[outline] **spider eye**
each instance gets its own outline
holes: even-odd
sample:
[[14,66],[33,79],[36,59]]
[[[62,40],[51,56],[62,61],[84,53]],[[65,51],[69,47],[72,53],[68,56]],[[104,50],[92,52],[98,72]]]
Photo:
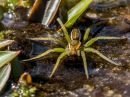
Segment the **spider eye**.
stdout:
[[71,33],[71,39],[74,40],[80,40],[81,36],[79,29],[74,28]]

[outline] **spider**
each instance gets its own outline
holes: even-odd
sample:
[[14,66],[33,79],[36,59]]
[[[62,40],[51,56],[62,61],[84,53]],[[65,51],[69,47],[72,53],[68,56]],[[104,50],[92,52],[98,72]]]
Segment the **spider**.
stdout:
[[65,47],[61,47],[50,49],[35,57],[25,60],[22,61],[29,61],[41,58],[42,57],[54,52],[61,53],[57,59],[56,64],[55,64],[53,69],[49,77],[51,78],[54,74],[56,71],[58,67],[64,59],[68,56],[76,56],[74,55],[80,56],[82,57],[85,73],[85,74],[88,80],[89,77],[87,64],[86,59],[86,53],[90,52],[93,53],[94,53],[98,55],[105,60],[111,63],[112,64],[119,66],[122,65],[115,62],[108,58],[97,50],[93,48],[90,47],[92,44],[98,40],[113,39],[125,39],[122,37],[116,37],[102,36],[93,38],[89,40],[88,39],[89,34],[91,29],[90,27],[86,29],[85,33],[81,42],[81,35],[79,30],[75,28],[73,29],[72,30],[70,36],[69,35],[67,30],[60,19],[58,18],[57,20],[59,23],[62,29],[66,40],[68,44],[65,46],[63,42],[57,39],[48,37],[35,38],[31,38],[31,40],[48,40],[58,42],[63,46]]

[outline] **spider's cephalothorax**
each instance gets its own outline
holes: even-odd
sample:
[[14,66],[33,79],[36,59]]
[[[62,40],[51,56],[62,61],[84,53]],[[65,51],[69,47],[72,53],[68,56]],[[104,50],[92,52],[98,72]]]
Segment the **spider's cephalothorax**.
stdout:
[[88,39],[89,34],[90,30],[90,28],[87,29],[83,37],[82,42],[81,39],[81,35],[79,29],[73,29],[70,36],[69,35],[66,29],[60,19],[57,19],[62,28],[62,29],[64,33],[65,38],[68,44],[69,45],[65,45],[61,40],[53,38],[48,37],[34,38],[30,38],[33,40],[47,40],[54,41],[62,45],[61,46],[61,47],[50,49],[37,56],[30,59],[24,60],[25,61],[29,61],[37,59],[47,55],[50,53],[56,52],[58,53],[62,53],[59,56],[49,77],[52,77],[53,75],[56,71],[59,65],[67,56],[71,56],[75,55],[83,57],[82,58],[84,67],[86,76],[87,76],[88,79],[89,76],[87,66],[86,58],[86,54],[84,53],[92,52],[90,53],[94,53],[98,55],[102,58],[111,63],[111,64],[118,65],[118,66],[122,64],[120,64],[116,63],[110,59],[105,56],[101,53],[95,49],[90,47],[92,44],[98,40],[111,39],[125,39],[121,37],[110,37],[102,36],[93,38],[89,40]]
[[66,49],[68,51],[70,52],[67,54],[72,55],[77,55],[77,51],[80,49],[81,45],[80,38],[81,40],[81,35],[79,29],[76,29],[76,28],[72,30],[71,35],[71,40],[69,44],[68,42],[68,45]]

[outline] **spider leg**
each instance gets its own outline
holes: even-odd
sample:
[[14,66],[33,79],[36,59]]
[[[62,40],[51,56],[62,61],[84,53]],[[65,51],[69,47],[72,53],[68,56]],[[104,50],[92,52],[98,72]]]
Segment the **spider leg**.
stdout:
[[49,41],[53,41],[58,43],[62,46],[65,47],[66,45],[64,42],[58,39],[50,37],[40,37],[38,38],[28,38],[31,40],[36,40],[40,41],[38,40]]
[[55,64],[53,69],[49,77],[51,78],[57,69],[59,65],[64,59],[68,54],[66,51],[62,53],[61,53],[56,62],[56,64]]
[[83,40],[82,42],[85,43],[87,41],[91,28],[89,28],[91,27],[87,28],[84,35]]
[[39,54],[39,55],[29,59],[28,59],[22,61],[31,61],[37,59],[38,59],[47,55],[50,53],[57,52],[64,52],[66,50],[63,48],[53,48],[55,49],[50,49],[46,51],[41,54]]
[[57,18],[57,20],[61,27],[64,33],[66,39],[69,44],[71,40],[67,30],[64,25],[60,19],[61,18]]
[[99,36],[101,37],[97,37],[90,39],[87,43],[86,42],[84,46],[87,47],[91,46],[93,43],[99,40],[104,40],[108,39],[106,40],[119,39],[127,39],[124,37],[115,37],[103,36]]
[[98,55],[105,60],[111,63],[112,64],[119,66],[122,66],[122,64],[119,64],[115,62],[108,58],[104,55],[95,49],[91,48],[85,48],[84,51],[86,52],[90,52],[94,53]]
[[89,78],[88,69],[86,59],[85,52],[83,51],[81,51],[81,54],[83,62],[85,72],[87,79]]

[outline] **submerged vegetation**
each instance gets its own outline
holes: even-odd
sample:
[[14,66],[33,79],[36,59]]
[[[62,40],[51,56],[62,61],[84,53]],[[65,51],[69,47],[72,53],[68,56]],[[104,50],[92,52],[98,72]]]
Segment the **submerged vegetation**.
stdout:
[[[83,87],[87,82],[88,86],[85,86],[89,92],[88,96],[97,97],[92,95],[94,90],[98,86],[94,86],[91,83],[93,83],[93,79],[98,82],[104,75],[100,74],[97,76],[91,77],[94,71],[92,67],[94,66],[96,70],[105,67],[104,62],[100,62],[100,60],[91,53],[93,53],[105,60],[108,64],[112,64],[116,65],[112,69],[108,67],[110,73],[114,71],[124,70],[125,63],[129,63],[130,61],[125,59],[128,52],[125,48],[129,49],[129,45],[123,44],[123,42],[129,41],[129,36],[124,34],[130,31],[130,17],[129,8],[130,0],[1,0],[0,5],[0,96],[5,97],[38,97],[40,91],[46,93],[39,97],[60,97],[59,94],[62,93],[57,87],[61,87],[63,91],[63,95],[65,95],[64,90],[71,94],[71,90]],[[76,63],[77,64],[83,64],[84,70],[79,66],[77,71],[73,70],[73,69],[77,68],[77,65],[72,65]],[[63,66],[55,76],[54,75],[62,63],[69,64],[67,65],[61,65]],[[77,87],[72,89],[67,89],[67,83],[69,87]],[[118,53],[119,46],[126,45],[121,48]],[[51,65],[57,57],[55,65]],[[85,72],[86,77],[84,77],[84,73],[79,77],[82,72]],[[78,97],[73,95],[72,95],[64,97]],[[121,42],[116,44],[116,40],[121,41]],[[111,97],[109,96],[105,96],[100,95],[100,97]],[[115,42],[110,42],[105,40],[112,40]],[[113,43],[115,43],[116,45],[109,46]],[[128,74],[129,72],[129,65],[127,69]],[[41,63],[44,68],[44,70],[40,65]],[[103,79],[101,83],[104,81],[107,79]],[[99,65],[99,67],[94,65],[95,64]],[[52,93],[57,93],[56,96]],[[68,58],[67,62],[64,61]],[[37,71],[34,70],[38,67]],[[119,97],[117,96],[110,96],[113,97]],[[101,50],[105,48],[107,50]],[[92,56],[92,59],[88,56]],[[91,89],[91,85],[94,87]],[[50,93],[50,95],[46,96],[46,95]],[[114,54],[109,54],[111,52]],[[112,77],[112,75],[107,78]],[[40,88],[39,90],[35,88]],[[68,72],[70,69],[70,73]],[[77,86],[80,84],[81,86]],[[103,90],[107,90],[108,88]],[[51,88],[54,87],[54,89]]]
[[[11,61],[15,58],[16,58],[19,53],[19,51],[16,52],[12,51],[0,51],[0,91],[2,91],[2,90],[6,84],[7,80],[8,81],[11,71],[11,65],[10,61]],[[5,47],[6,46],[10,45],[11,43],[12,45],[13,40],[4,40],[0,42],[0,49]]]
[[16,85],[12,85],[12,90],[13,90],[11,95],[8,97],[34,97],[35,95],[36,89],[37,88],[31,85],[32,84],[32,80],[31,75],[27,73],[23,73],[19,79],[18,84]]

